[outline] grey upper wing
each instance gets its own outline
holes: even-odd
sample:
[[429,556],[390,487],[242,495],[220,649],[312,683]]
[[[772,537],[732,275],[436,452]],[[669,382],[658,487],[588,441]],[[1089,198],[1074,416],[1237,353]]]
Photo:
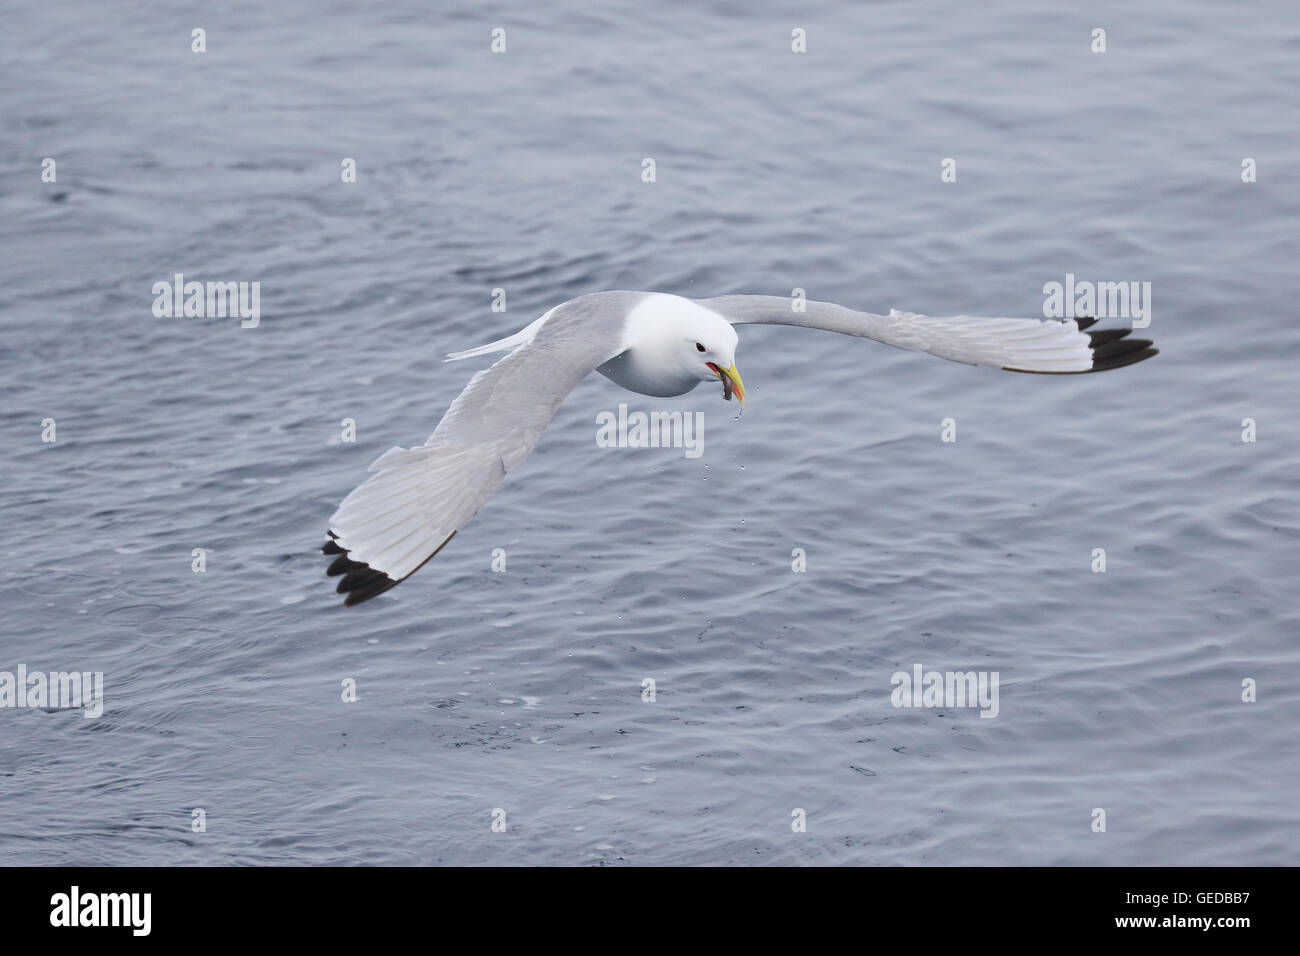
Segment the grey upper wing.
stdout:
[[921,351],[960,363],[1025,372],[1056,373],[1092,372],[1131,364],[1157,354],[1150,340],[1126,338],[1130,329],[1084,332],[1096,319],[1045,320],[1020,318],[934,317],[894,310],[886,315],[859,312],[832,303],[774,296],[730,295],[696,300],[734,324],[778,324],[805,327],[868,338],[899,348]]

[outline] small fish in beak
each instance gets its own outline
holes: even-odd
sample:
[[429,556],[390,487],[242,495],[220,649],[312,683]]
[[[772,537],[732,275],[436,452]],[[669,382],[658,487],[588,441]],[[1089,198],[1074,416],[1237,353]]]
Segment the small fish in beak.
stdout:
[[717,374],[724,387],[723,399],[730,401],[733,393],[743,405],[745,395],[744,385],[734,363],[727,369],[723,369],[711,362],[707,365]]

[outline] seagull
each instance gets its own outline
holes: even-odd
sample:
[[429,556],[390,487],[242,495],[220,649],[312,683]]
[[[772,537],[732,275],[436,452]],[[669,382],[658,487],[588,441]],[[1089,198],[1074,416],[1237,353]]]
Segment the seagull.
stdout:
[[1096,318],[1044,320],[1020,318],[934,317],[894,310],[883,316],[797,296],[729,295],[697,300],[664,293],[609,291],[582,295],[555,307],[512,336],[447,356],[448,361],[506,352],[494,365],[476,373],[450,406],[423,447],[391,448],[369,467],[373,475],[347,495],[330,519],[324,553],[335,556],[327,571],[350,607],[394,588],[441,551],[503,481],[528,456],[561,403],[582,379],[595,370],[632,392],[659,397],[684,395],[702,382],[722,382],[724,399],[744,402],[745,388],[734,361],[738,337],[733,325],[770,324],[811,328],[856,336],[966,364],[1026,373],[1067,374],[1098,372],[1132,364],[1158,354],[1150,340],[1129,338],[1130,328],[1085,332]]

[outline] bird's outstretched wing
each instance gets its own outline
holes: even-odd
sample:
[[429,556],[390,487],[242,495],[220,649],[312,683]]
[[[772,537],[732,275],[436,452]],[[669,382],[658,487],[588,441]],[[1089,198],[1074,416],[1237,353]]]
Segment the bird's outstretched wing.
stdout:
[[1139,362],[1158,353],[1150,340],[1128,338],[1129,328],[1083,332],[1097,321],[1092,318],[1049,320],[1016,318],[938,317],[895,311],[882,315],[860,312],[826,302],[757,295],[730,295],[696,300],[734,324],[777,324],[813,328],[868,338],[899,348],[923,351],[955,362],[1021,372],[1068,374],[1100,371]]
[[451,405],[424,447],[391,449],[369,466],[374,475],[348,495],[330,519],[325,553],[337,555],[327,573],[343,576],[336,590],[347,595],[345,605],[361,603],[395,586],[429,560],[472,518],[505,477],[527,457],[562,402],[581,379],[618,352],[618,324],[610,325],[606,334],[592,334],[593,324],[582,325],[582,334],[575,334],[575,325],[558,314],[532,342],[519,347],[487,369],[477,373]]

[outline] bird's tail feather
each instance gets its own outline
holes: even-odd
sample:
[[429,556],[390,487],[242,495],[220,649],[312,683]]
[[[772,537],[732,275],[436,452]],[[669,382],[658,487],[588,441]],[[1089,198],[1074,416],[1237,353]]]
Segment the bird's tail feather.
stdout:
[[449,353],[443,361],[455,361],[503,351],[509,351],[532,341],[540,327],[551,314],[552,309],[518,332],[506,337],[483,345],[460,351]]

